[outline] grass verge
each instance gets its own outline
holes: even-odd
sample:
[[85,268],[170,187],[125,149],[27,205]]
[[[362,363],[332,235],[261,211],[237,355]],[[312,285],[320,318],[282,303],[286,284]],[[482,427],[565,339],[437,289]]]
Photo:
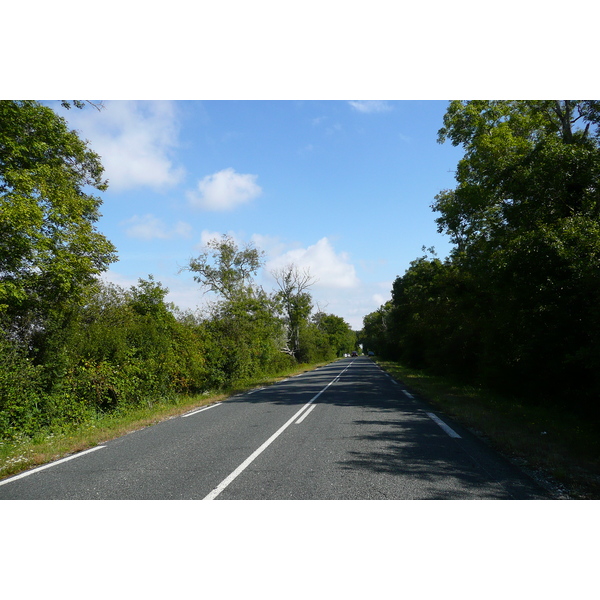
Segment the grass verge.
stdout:
[[395,362],[375,360],[381,367],[437,408],[471,430],[474,434],[485,439],[490,445],[526,470],[565,489],[569,497],[576,499],[600,499],[600,443],[597,423],[593,423],[566,411],[544,406],[531,406],[518,399],[497,394],[485,388],[457,383],[447,378],[433,375],[425,371],[411,369]]
[[262,377],[239,384],[227,390],[187,396],[181,395],[171,400],[133,409],[124,413],[99,415],[92,421],[59,429],[40,432],[32,438],[10,441],[0,442],[0,480],[71,454],[82,451],[123,435],[180,415],[199,407],[226,400],[233,395],[253,388],[271,385],[288,377],[311,370],[330,363],[300,364],[293,369],[270,377]]

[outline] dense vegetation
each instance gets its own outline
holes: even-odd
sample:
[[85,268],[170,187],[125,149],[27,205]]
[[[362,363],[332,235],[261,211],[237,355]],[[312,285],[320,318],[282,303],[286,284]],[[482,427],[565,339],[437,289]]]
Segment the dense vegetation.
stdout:
[[51,109],[34,102],[1,101],[0,106],[0,441],[31,436],[46,428],[58,428],[91,420],[102,414],[123,412],[141,405],[168,401],[176,395],[226,389],[259,376],[278,373],[300,362],[327,361],[356,348],[356,336],[342,318],[313,311],[307,279],[292,265],[277,274],[284,287],[268,294],[252,281],[263,262],[261,252],[250,246],[240,249],[229,236],[208,244],[203,253],[187,265],[201,285],[218,295],[203,313],[183,312],[165,302],[168,290],[150,276],[129,289],[105,283],[98,277],[116,258],[116,249],[95,227],[102,201],[88,190],[106,190],[100,158]]
[[447,260],[439,260],[433,250],[412,262],[409,269],[393,282],[392,300],[364,318],[362,340],[366,348],[392,360],[516,394],[532,403],[550,403],[592,418],[600,415],[600,141],[600,101],[452,101],[449,106],[438,138],[464,148],[465,153],[456,170],[457,188],[440,192],[433,205],[440,231],[450,235],[454,248]]

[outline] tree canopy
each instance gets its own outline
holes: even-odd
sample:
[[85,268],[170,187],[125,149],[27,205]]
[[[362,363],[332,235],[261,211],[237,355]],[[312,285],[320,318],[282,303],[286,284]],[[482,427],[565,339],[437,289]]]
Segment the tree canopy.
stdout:
[[49,108],[33,101],[0,101],[0,314],[14,315],[33,310],[44,311],[48,306],[76,300],[90,283],[116,259],[115,247],[95,228],[102,200],[90,193],[90,189],[105,190],[107,186],[100,159],[76,133],[68,129],[66,122]]
[[254,276],[263,264],[263,253],[250,244],[240,248],[231,236],[223,234],[220,239],[212,239],[208,241],[200,255],[196,258],[192,258],[185,269],[195,273],[194,279],[208,290],[220,295],[227,300],[232,300],[236,295],[245,294]]
[[414,365],[512,390],[534,401],[557,402],[585,412],[600,414],[600,279],[600,102],[579,100],[545,101],[454,101],[449,104],[439,135],[439,142],[449,141],[465,151],[456,169],[456,188],[439,192],[433,204],[439,231],[448,234],[455,246],[447,260],[425,257],[414,261],[404,275],[394,281],[391,303],[365,318],[363,334],[383,352]]

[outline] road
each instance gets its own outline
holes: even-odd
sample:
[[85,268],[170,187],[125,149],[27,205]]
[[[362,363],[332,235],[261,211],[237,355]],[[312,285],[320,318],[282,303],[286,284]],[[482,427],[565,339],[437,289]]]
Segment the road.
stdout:
[[246,393],[107,442],[92,449],[0,482],[0,499],[203,499],[207,500],[300,499],[545,499],[547,494],[519,470],[458,425],[438,413],[365,357],[343,359],[271,386]]

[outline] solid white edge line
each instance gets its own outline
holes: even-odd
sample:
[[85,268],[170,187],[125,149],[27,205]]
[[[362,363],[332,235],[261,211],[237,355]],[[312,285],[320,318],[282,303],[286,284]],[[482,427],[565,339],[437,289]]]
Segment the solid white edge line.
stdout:
[[185,418],[199,413],[210,409],[216,406],[218,406],[223,403],[216,403],[212,405],[183,415],[182,414],[182,418]]
[[434,414],[428,412],[427,415],[429,417],[439,426],[451,437],[454,438],[461,439],[461,436],[458,434],[445,423]]
[[248,395],[252,394],[256,392],[261,391],[265,389],[266,388],[263,387],[259,388],[255,388],[245,393]]
[[338,380],[338,375],[297,412],[281,427],[255,451],[227,477],[202,500],[213,500],[218,496],[273,442],[305,411],[319,398],[321,394],[327,390],[332,384]]
[[304,412],[304,413],[296,422],[297,425],[301,423],[316,406],[316,404],[312,404],[309,409]]
[[4,485],[22,478],[26,477],[35,473],[74,459],[84,455],[106,447],[107,446],[101,445],[78,453],[39,467],[33,469],[25,472],[13,477],[0,481],[0,486]]

